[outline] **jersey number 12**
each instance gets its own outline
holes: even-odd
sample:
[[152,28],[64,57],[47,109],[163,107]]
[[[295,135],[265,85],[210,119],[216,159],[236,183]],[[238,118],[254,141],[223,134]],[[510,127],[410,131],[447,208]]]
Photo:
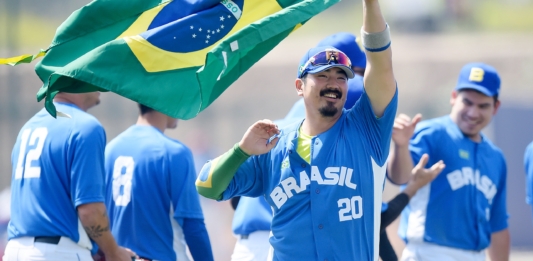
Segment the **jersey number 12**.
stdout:
[[[26,129],[22,132],[21,136],[19,152],[15,173],[15,179],[30,178],[40,178],[41,172],[41,166],[32,166],[33,161],[39,160],[42,152],[45,140],[47,136],[48,132],[47,128],[40,127],[34,130]],[[26,155],[27,146],[36,146],[30,150],[29,150]]]

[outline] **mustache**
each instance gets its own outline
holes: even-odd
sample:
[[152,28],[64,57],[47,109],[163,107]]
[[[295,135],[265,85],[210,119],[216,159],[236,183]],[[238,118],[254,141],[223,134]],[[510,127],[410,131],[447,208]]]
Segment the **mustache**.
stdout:
[[336,94],[336,95],[339,99],[342,98],[342,93],[337,89],[333,89],[330,88],[326,89],[320,91],[320,96],[324,96],[327,93],[332,93]]

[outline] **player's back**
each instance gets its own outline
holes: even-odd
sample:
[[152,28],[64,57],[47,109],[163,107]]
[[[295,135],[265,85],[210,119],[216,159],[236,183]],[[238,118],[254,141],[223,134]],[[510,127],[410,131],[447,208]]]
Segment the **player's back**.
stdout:
[[177,184],[181,187],[187,180],[186,175],[171,175],[171,168],[191,168],[194,177],[194,170],[190,150],[182,144],[165,136],[162,132],[151,126],[134,125],[122,133],[110,142],[106,148],[106,204],[108,208],[112,231],[119,245],[130,248],[142,257],[160,260],[175,260],[178,253],[178,260],[183,260],[184,248],[184,237],[180,226],[174,218],[176,206],[172,204],[172,199],[181,196],[186,197],[186,195],[174,195],[174,193],[184,193],[175,189]]
[[[12,153],[12,164],[13,168],[11,188],[12,192],[11,219],[9,226],[9,239],[26,236],[66,236],[77,242],[81,233],[88,242],[84,229],[79,230],[76,206],[92,202],[103,202],[104,173],[103,168],[103,154],[105,143],[105,133],[99,122],[92,116],[84,112],[74,105],[56,103],[56,109],[71,116],[71,118],[58,117],[56,120],[43,109],[30,119],[21,129]],[[86,170],[92,175],[84,175]],[[90,147],[86,146],[87,142],[92,143]]]

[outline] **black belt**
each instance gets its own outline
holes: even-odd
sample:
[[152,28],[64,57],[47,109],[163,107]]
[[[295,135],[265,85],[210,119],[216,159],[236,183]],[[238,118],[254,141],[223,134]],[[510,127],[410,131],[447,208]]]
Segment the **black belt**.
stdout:
[[58,244],[61,238],[60,236],[49,237],[41,236],[36,236],[38,237],[34,237],[34,242],[46,243],[51,244]]

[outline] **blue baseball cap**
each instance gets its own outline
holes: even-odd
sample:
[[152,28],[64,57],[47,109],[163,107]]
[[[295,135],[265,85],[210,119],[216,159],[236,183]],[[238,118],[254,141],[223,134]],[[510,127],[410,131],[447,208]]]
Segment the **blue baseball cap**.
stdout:
[[366,68],[366,56],[359,46],[356,41],[356,36],[350,33],[344,32],[340,32],[342,33],[337,33],[329,36],[319,42],[317,46],[332,46],[338,49],[346,54],[350,59],[352,63],[352,66],[354,66],[362,68]]
[[[298,69],[297,78],[301,78],[308,73],[313,74],[324,71],[331,68],[336,67],[342,69],[346,74],[349,79],[353,78],[355,74],[351,67],[351,62],[349,58],[346,54],[339,50],[331,46],[321,46],[319,47],[314,47],[307,51],[300,61]],[[313,62],[317,62],[316,66]]]
[[348,83],[348,87],[346,99],[344,106],[345,109],[351,109],[359,99],[363,93],[364,89],[363,82],[363,76],[357,75],[356,74],[354,78],[349,80]]
[[486,64],[482,63],[469,63],[463,67],[460,73],[457,85],[454,90],[472,89],[480,92],[490,97],[492,97],[499,94],[501,81],[499,76],[495,68]]

